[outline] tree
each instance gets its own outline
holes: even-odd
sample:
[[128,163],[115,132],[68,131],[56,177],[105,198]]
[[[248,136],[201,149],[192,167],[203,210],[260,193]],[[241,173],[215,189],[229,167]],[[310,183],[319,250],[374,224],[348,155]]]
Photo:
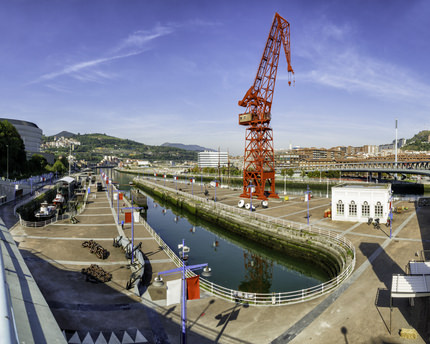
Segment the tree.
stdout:
[[29,161],[28,164],[29,173],[33,174],[37,174],[42,173],[45,171],[47,165],[47,161],[43,156],[38,154],[34,154]]
[[26,171],[27,165],[25,147],[24,143],[15,127],[7,120],[0,121],[0,171],[3,176],[9,175],[9,177],[18,177]]
[[67,171],[67,169],[66,167],[60,159],[56,161],[52,167],[52,172],[54,172],[63,173]]

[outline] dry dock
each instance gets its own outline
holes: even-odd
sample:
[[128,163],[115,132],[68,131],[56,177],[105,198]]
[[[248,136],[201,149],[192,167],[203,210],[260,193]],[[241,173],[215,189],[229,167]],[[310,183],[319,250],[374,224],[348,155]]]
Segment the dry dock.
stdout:
[[[406,341],[399,336],[399,328],[416,328],[420,337],[407,343],[427,343],[429,338],[428,298],[415,299],[415,306],[409,306],[408,299],[396,299],[392,314],[392,332],[388,331],[390,320],[389,295],[392,273],[404,273],[406,264],[430,244],[430,207],[417,208],[414,202],[397,202],[396,206],[405,205],[409,210],[395,216],[393,224],[393,237],[389,239],[389,227],[376,230],[371,226],[347,222],[333,222],[324,216],[324,212],[329,206],[329,198],[312,198],[310,205],[310,223],[344,234],[356,246],[357,262],[354,273],[339,289],[328,295],[305,303],[276,307],[257,307],[238,305],[203,294],[201,300],[188,301],[189,343],[196,343],[401,343]],[[26,228],[16,225],[11,232],[27,264],[60,326],[65,331],[68,342],[73,342],[72,338],[96,342],[101,334],[107,342],[116,338],[122,342],[179,343],[179,329],[180,305],[165,307],[165,290],[151,286],[140,297],[125,288],[130,274],[129,263],[120,249],[112,247],[112,239],[121,234],[122,229],[117,223],[116,207],[111,208],[105,191],[97,192],[93,186],[85,211],[78,217],[79,223],[56,223],[43,228]],[[142,224],[135,226],[135,243],[142,242],[142,251],[151,263],[152,274],[175,267]],[[289,201],[270,200],[268,209],[257,207],[256,212],[306,224],[306,203],[298,196],[290,196]],[[102,284],[87,282],[80,269],[96,263],[112,274],[112,281]],[[82,241],[94,239],[111,253],[107,260],[99,260],[82,245]],[[217,201],[236,207],[240,190],[216,188]],[[200,186],[168,183],[167,186],[203,196]],[[124,226],[124,234],[130,237],[130,224]],[[208,188],[209,198],[214,196],[214,188]],[[120,212],[120,222],[125,216]],[[157,184],[164,185],[160,179]]]

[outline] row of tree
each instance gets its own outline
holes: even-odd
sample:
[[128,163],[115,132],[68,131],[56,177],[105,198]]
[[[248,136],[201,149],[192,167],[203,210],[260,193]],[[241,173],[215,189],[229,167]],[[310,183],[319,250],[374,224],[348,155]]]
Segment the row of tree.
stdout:
[[8,120],[0,121],[0,173],[2,177],[12,179],[24,178],[33,175],[41,174],[47,172],[55,172],[62,173],[68,170],[68,163],[66,157],[60,157],[52,166],[48,164],[47,160],[41,155],[36,154],[32,156],[30,160],[27,160],[24,142],[15,127]]

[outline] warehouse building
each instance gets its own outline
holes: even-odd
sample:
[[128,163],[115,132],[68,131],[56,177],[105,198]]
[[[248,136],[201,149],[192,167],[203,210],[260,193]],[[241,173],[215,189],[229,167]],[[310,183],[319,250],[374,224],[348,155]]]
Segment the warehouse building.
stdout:
[[332,219],[336,221],[367,222],[369,218],[378,219],[380,223],[386,223],[390,213],[391,201],[391,184],[385,184],[383,185],[341,185],[332,187]]

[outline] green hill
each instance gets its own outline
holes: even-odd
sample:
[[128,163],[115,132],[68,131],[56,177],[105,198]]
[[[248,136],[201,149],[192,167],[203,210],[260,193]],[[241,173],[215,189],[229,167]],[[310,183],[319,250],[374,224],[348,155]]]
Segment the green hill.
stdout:
[[[98,133],[92,134],[78,134],[71,137],[80,142],[81,146],[75,146],[73,154],[79,159],[83,159],[89,161],[99,161],[106,155],[117,156],[121,158],[125,158],[140,159],[152,161],[197,161],[197,152],[184,150],[179,148],[164,146],[151,146],[127,139],[123,139]],[[45,151],[55,153],[67,153],[69,147],[64,147],[60,148],[51,148]],[[44,138],[44,142],[53,140],[53,136]]]
[[429,143],[430,135],[430,130],[423,130],[410,139],[406,140],[406,145],[402,147],[402,150],[427,151],[430,151],[430,141]]

